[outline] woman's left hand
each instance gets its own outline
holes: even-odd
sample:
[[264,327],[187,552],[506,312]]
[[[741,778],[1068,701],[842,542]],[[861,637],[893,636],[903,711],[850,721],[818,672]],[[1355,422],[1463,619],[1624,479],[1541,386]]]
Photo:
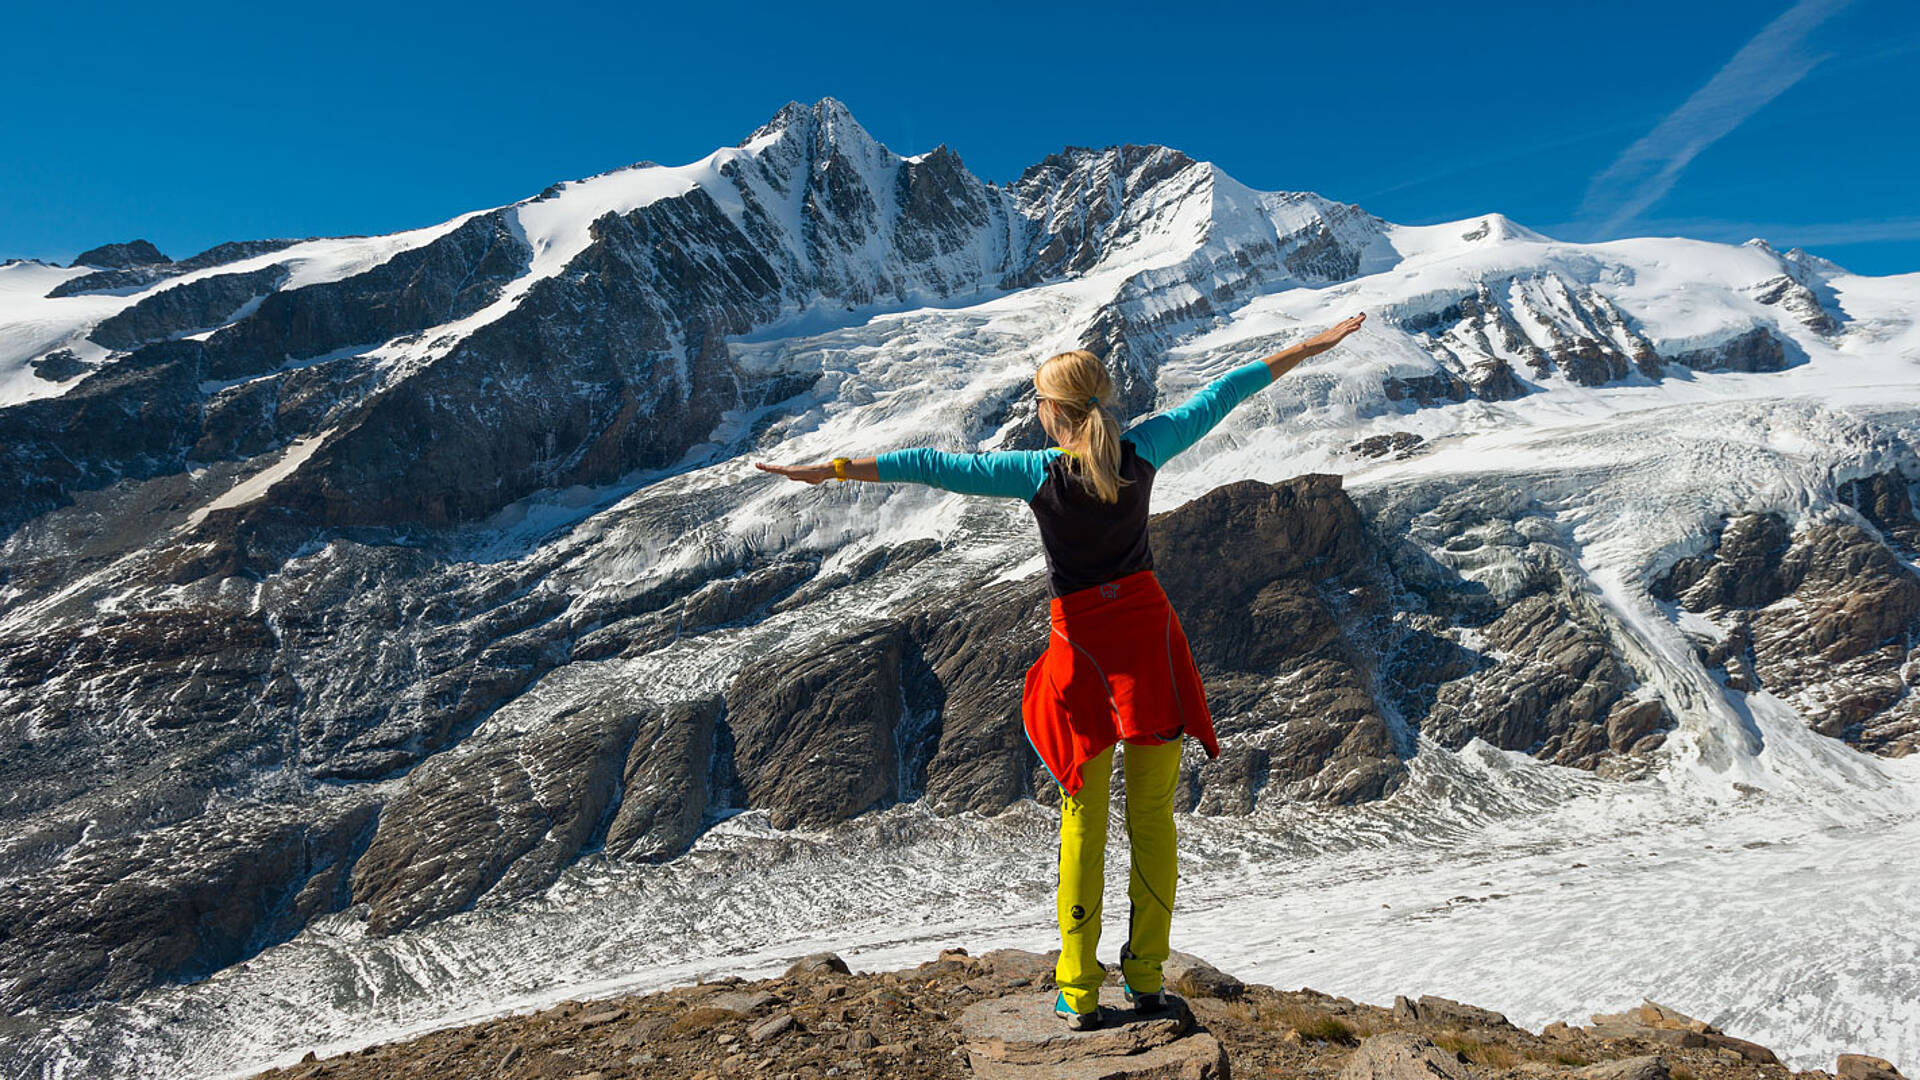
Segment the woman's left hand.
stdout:
[[829,463],[821,465],[776,466],[756,462],[754,467],[784,476],[790,479],[815,485],[835,478],[833,465]]
[[1359,330],[1367,317],[1364,312],[1349,317],[1318,335],[1305,342],[1317,352],[1332,348],[1338,344],[1346,337]]

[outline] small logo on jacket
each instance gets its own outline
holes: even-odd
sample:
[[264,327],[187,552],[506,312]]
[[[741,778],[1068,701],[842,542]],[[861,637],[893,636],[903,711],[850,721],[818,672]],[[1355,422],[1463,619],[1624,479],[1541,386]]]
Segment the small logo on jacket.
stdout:
[[1107,599],[1115,599],[1119,595],[1120,589],[1117,584],[1109,583],[1098,585],[1100,593]]

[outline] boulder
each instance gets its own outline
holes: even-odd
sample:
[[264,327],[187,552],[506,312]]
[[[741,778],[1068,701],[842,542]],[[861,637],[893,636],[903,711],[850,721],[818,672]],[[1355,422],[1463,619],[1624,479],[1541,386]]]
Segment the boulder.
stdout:
[[760,1043],[776,1037],[792,1028],[795,1022],[791,1013],[782,1012],[767,1018],[749,1027],[747,1034],[749,1039],[755,1043]]
[[1643,1003],[1626,1014],[1640,1023],[1650,1027],[1675,1030],[1686,1030],[1705,1034],[1716,1031],[1714,1027],[1706,1022],[1686,1015],[1648,999],[1643,999]]
[[1901,1075],[1892,1063],[1884,1059],[1863,1054],[1843,1053],[1838,1056],[1835,1074],[1842,1080],[1900,1080]]
[[1482,1008],[1431,995],[1422,995],[1416,1000],[1410,1000],[1403,996],[1396,996],[1393,1011],[1397,1019],[1441,1027],[1462,1028],[1489,1028],[1508,1031],[1520,1031],[1503,1014]]
[[1086,1031],[1070,1031],[1053,1013],[1054,993],[1023,993],[974,1003],[962,1013],[956,1031],[975,1076],[986,1080],[1226,1080],[1229,1074],[1225,1049],[1211,1034],[1195,1029],[1193,1015],[1183,999],[1169,994],[1170,1011],[1143,1017],[1125,1003],[1118,987],[1101,988],[1102,1026]]
[[1241,997],[1246,988],[1240,980],[1219,970],[1199,957],[1173,950],[1162,966],[1163,985],[1170,990],[1192,997],[1207,997],[1231,1000]]
[[1395,1031],[1367,1037],[1349,1055],[1338,1076],[1338,1080],[1473,1080],[1473,1073],[1457,1054],[1445,1051],[1423,1036],[1411,1032]]
[[964,1011],[958,1023],[958,1033],[972,1058],[1019,1064],[1057,1064],[1089,1058],[1126,1056],[1169,1042],[1190,1031],[1195,1021],[1184,1000],[1175,995],[1167,996],[1172,1008],[1162,1016],[1142,1017],[1125,1003],[1119,987],[1105,986],[1100,993],[1101,1026],[1080,1032],[1067,1028],[1054,1012],[1054,993],[1024,993],[978,1002]]
[[979,959],[991,968],[995,975],[1002,978],[1026,978],[1035,980],[1052,977],[1057,966],[1058,950],[1043,954],[1020,949],[996,949],[983,954]]
[[1573,1075],[1581,1080],[1668,1080],[1669,1072],[1664,1059],[1656,1054],[1630,1057],[1596,1063],[1574,1070]]
[[704,1007],[715,1008],[745,1016],[750,1015],[779,1001],[775,995],[766,991],[727,991],[709,996],[703,1003]]
[[1709,1032],[1704,1035],[1707,1045],[1717,1050],[1730,1051],[1750,1063],[1762,1065],[1779,1065],[1777,1057],[1769,1048],[1747,1040],[1740,1039],[1717,1032]]
[[806,955],[790,966],[785,977],[790,978],[801,976],[832,973],[847,974],[851,972],[846,962],[835,953],[825,951]]

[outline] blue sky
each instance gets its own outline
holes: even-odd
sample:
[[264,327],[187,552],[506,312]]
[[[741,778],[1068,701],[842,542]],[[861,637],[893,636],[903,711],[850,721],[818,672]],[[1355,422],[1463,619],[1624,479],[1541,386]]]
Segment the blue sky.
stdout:
[[8,107],[0,115],[0,256],[66,259],[95,244],[146,236],[176,259],[227,239],[389,232],[520,199],[550,184],[645,159],[677,165],[739,141],[787,101],[839,97],[877,138],[904,155],[948,143],[981,178],[1004,182],[1065,144],[1164,143],[1216,164],[1256,189],[1311,190],[1403,223],[1432,223],[1493,210],[1566,240],[1671,234],[1806,247],[1864,274],[1920,271],[1920,4],[1911,0],[1410,4],[967,2],[916,14],[911,4],[575,3],[361,4],[13,5],[0,46]]

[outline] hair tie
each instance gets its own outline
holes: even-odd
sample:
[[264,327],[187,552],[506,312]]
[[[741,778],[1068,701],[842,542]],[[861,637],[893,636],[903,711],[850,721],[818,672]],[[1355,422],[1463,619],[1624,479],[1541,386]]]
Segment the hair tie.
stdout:
[[1099,399],[1097,395],[1092,395],[1087,400],[1086,404],[1090,407],[1098,404]]

